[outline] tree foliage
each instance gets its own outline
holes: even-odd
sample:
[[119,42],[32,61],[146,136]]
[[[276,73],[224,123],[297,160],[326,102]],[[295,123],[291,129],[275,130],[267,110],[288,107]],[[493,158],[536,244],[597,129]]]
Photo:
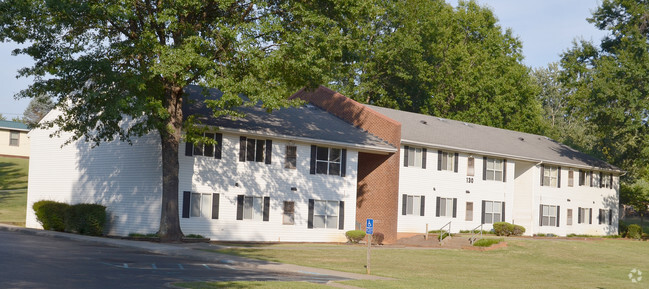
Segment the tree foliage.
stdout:
[[50,97],[44,96],[31,99],[23,114],[22,121],[30,127],[36,127],[40,121],[44,118],[46,114],[50,112],[54,107],[54,103]]
[[628,171],[628,179],[631,184],[636,180],[648,176],[649,154],[649,40],[649,3],[641,1],[605,0],[588,21],[600,29],[611,31],[598,46],[592,43],[583,41],[577,43],[563,55],[562,60],[564,84],[575,91],[575,105],[582,117],[592,125],[592,134],[598,141],[594,143],[593,150],[610,162]]
[[[49,94],[56,99],[56,107],[63,112],[57,119],[42,123],[43,127],[56,127],[74,134],[70,142],[81,138],[98,144],[104,141],[118,140],[127,141],[136,136],[156,132],[160,135],[162,150],[163,191],[160,235],[163,240],[178,240],[181,236],[178,215],[178,149],[183,125],[189,127],[197,123],[182,123],[183,86],[194,84],[218,88],[224,92],[222,100],[205,102],[218,115],[236,113],[231,107],[242,104],[239,94],[247,94],[251,105],[260,101],[269,110],[287,105],[286,96],[304,86],[313,87],[323,82],[326,71],[335,71],[346,50],[353,50],[354,38],[359,16],[372,12],[369,2],[345,0],[299,1],[276,0],[272,1],[252,0],[112,1],[1,0],[0,5],[0,40],[27,44],[13,53],[30,55],[35,61],[34,65],[20,70],[19,76],[35,76],[34,83],[18,94],[22,97],[36,97]],[[190,141],[200,140],[193,129],[187,129],[186,139]],[[132,120],[130,126],[121,125],[125,116]]]
[[351,74],[338,76],[336,80],[337,88],[358,101],[376,105],[528,132],[540,132],[540,107],[535,99],[536,92],[526,67],[522,64],[521,43],[509,30],[503,31],[492,11],[473,2],[460,2],[457,9],[441,0],[410,0],[406,1],[380,1],[381,16],[373,20],[371,25],[365,28],[361,47],[352,58],[357,60],[350,62]]

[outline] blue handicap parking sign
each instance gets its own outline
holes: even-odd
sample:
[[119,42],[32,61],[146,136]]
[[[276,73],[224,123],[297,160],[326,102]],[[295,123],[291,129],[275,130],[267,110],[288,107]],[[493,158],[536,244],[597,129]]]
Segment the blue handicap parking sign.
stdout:
[[372,219],[367,219],[366,226],[366,234],[373,234],[373,226],[374,220]]

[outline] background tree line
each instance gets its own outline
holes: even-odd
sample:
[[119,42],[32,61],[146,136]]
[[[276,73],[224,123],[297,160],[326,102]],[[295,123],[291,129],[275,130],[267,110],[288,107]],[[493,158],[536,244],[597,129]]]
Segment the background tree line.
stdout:
[[[548,136],[610,162],[629,172],[623,180],[623,202],[637,202],[647,195],[649,151],[648,117],[649,63],[649,10],[646,3],[617,0],[604,1],[589,21],[599,28],[612,31],[600,44],[577,42],[562,55],[561,62],[534,71],[522,64],[522,44],[509,29],[502,29],[492,11],[471,1],[460,1],[456,8],[441,0],[369,1],[336,0],[304,1],[263,0],[109,1],[84,2],[35,0],[0,0],[0,41],[14,41],[28,45],[14,53],[30,55],[36,63],[21,70],[18,76],[34,76],[36,82],[17,96],[38,99],[43,95],[51,96],[62,115],[41,125],[46,127],[56,125],[63,131],[73,132],[73,140],[84,139],[97,143],[118,139],[123,141],[154,131],[161,136],[163,162],[163,209],[159,232],[164,240],[178,240],[182,234],[178,221],[178,146],[181,140],[211,142],[202,137],[200,122],[182,115],[183,87],[189,83],[218,88],[224,92],[222,100],[206,102],[215,116],[238,114],[233,107],[261,102],[269,111],[292,104],[285,98],[300,88],[325,84],[360,102]],[[125,115],[137,121],[129,128],[120,127],[120,122]],[[247,104],[238,96],[244,93],[251,99]]]

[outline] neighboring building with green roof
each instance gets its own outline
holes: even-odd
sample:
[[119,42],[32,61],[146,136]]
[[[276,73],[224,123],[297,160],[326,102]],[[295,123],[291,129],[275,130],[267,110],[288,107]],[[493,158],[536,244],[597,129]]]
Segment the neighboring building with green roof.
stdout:
[[29,157],[30,143],[27,134],[29,132],[29,128],[24,124],[19,122],[0,120],[0,156],[28,158]]

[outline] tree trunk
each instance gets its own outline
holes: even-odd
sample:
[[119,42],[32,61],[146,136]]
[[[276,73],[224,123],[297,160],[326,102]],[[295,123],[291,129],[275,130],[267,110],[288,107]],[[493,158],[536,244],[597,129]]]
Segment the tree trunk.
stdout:
[[183,234],[180,227],[178,198],[179,182],[178,176],[179,170],[178,154],[182,123],[182,87],[172,87],[165,90],[165,97],[166,101],[165,105],[170,114],[166,129],[160,129],[162,164],[162,202],[161,211],[160,228],[158,233],[162,242],[176,242],[181,241]]

